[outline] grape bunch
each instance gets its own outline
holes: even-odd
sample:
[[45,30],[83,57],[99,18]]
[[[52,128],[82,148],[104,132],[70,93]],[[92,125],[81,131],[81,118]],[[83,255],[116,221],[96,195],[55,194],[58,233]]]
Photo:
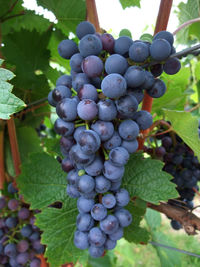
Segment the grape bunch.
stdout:
[[28,205],[27,205],[21,201],[17,193],[17,190],[13,186],[11,182],[8,186],[8,193],[10,193],[12,197],[6,196],[1,196],[0,199],[0,267],[4,266],[9,267],[20,267],[25,266],[36,267],[40,267],[41,262],[39,258],[36,257],[36,255],[44,253],[44,246],[40,242],[41,231],[34,225],[35,218],[33,211],[30,211]]
[[[165,30],[155,35],[152,43],[139,40],[133,41],[130,37],[122,36],[115,40],[109,33],[100,34],[95,32],[94,26],[88,22],[82,22],[77,26],[76,34],[80,41],[78,45],[72,40],[65,39],[59,44],[58,49],[60,56],[68,60],[71,68],[71,75],[63,75],[56,81],[56,88],[49,93],[48,98],[49,104],[56,108],[57,118],[54,127],[57,134],[61,135],[60,146],[63,157],[61,164],[63,171],[67,172],[67,194],[72,198],[77,198],[77,206],[79,213],[76,221],[77,229],[74,235],[74,245],[80,249],[88,249],[91,257],[101,257],[106,249],[113,249],[116,245],[116,241],[123,237],[123,228],[131,224],[132,216],[128,210],[124,208],[129,202],[130,198],[128,191],[121,187],[125,166],[129,159],[130,155],[138,149],[138,143],[137,139],[140,130],[145,130],[152,125],[152,117],[149,112],[137,109],[144,96],[144,89],[152,98],[159,98],[165,93],[166,89],[165,83],[157,77],[164,71],[169,74],[175,74],[180,68],[180,63],[178,59],[173,59],[169,57],[174,52],[173,43],[173,35]],[[154,60],[158,64],[144,67]]]
[[[151,154],[160,159],[165,163],[163,170],[172,175],[173,177],[172,182],[176,183],[176,188],[180,196],[178,199],[178,202],[173,200],[169,200],[170,205],[176,205],[183,206],[189,209],[192,209],[194,205],[193,200],[195,196],[195,191],[199,190],[197,183],[200,179],[200,163],[194,153],[183,141],[179,136],[174,133],[173,132],[170,136],[169,132],[164,134],[156,136],[161,141],[161,145],[153,149],[146,149],[147,153]],[[182,228],[181,224],[175,220],[171,220],[171,225],[176,231]]]

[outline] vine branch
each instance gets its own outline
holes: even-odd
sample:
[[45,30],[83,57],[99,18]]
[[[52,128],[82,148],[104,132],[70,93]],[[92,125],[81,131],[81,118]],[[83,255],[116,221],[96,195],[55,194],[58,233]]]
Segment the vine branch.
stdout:
[[2,120],[0,120],[0,189],[3,189],[5,180],[6,179],[5,176],[4,158],[4,121]]
[[[161,0],[158,14],[154,34],[162,30],[166,30],[170,14],[173,0]],[[145,91],[145,93],[142,105],[142,110],[147,110],[145,111],[151,112],[153,102],[153,98],[151,98]],[[144,143],[144,139],[140,138],[139,141],[139,150],[142,150]],[[140,132],[145,135],[149,133],[148,129],[146,130]]]
[[188,26],[194,23],[199,22],[200,22],[200,17],[190,20],[187,21],[178,27],[173,33],[173,35],[176,35],[179,31]]
[[16,0],[11,6],[5,14],[0,17],[0,19],[4,17],[11,12],[12,12],[12,11],[18,2],[18,0]]
[[13,116],[12,115],[10,120],[7,120],[8,131],[10,144],[14,167],[15,169],[16,176],[18,176],[21,172],[20,168],[21,162],[19,150],[17,139],[16,132],[15,124]]
[[98,14],[97,12],[95,0],[86,0],[86,8],[87,12],[86,19],[87,20],[92,23],[95,27],[97,32],[101,32],[101,29],[99,23]]
[[150,203],[149,202],[147,206],[152,209],[164,214],[168,217],[172,218],[174,220],[178,221],[183,227],[185,231],[188,235],[195,235],[197,234],[196,230],[200,231],[200,218],[196,216],[196,215],[189,211],[176,206],[171,205],[168,203],[163,203],[161,202],[159,206]]

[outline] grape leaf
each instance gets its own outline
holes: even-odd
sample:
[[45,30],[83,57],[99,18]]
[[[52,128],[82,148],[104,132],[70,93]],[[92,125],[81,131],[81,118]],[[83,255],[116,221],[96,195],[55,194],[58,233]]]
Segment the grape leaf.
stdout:
[[[0,17],[2,18],[6,18],[12,14],[12,15],[17,14],[22,10],[22,8],[21,4],[23,3],[22,0],[17,0],[19,1],[14,0],[4,1],[5,0],[0,0]],[[2,25],[5,23],[1,23]]]
[[129,226],[124,228],[124,238],[130,242],[139,243],[144,242],[142,243],[147,243],[150,237],[148,231],[144,228],[142,228],[139,226],[142,219],[146,211],[146,202],[142,200],[137,198],[136,200],[130,202],[125,208],[126,209],[132,214],[133,221],[132,222]]
[[[27,160],[30,153],[36,153],[42,152],[42,149],[40,145],[40,141],[36,133],[35,129],[26,126],[24,127],[16,127],[16,131],[19,149],[21,161],[23,163]],[[12,156],[10,148],[10,145],[8,136],[6,136],[5,141],[5,160],[6,166],[8,171],[11,176],[15,176],[15,173],[13,165]]]
[[57,201],[62,201],[66,196],[66,174],[62,171],[60,166],[58,162],[54,158],[50,156],[45,153],[33,153],[28,159],[22,166],[22,174],[18,177],[17,182],[20,192],[24,197],[25,201],[31,204],[31,209],[41,209]]
[[119,34],[119,36],[130,36],[128,37],[132,38],[132,36],[131,32],[127,29],[122,29]]
[[[0,119],[9,119],[12,114],[17,112],[24,108],[26,106],[24,102],[13,94],[11,92],[13,88],[13,86],[6,81],[13,79],[12,78],[16,76],[10,71],[3,68],[0,68]],[[1,63],[3,62],[2,60]]]
[[143,158],[142,153],[134,153],[130,158],[128,164],[126,165],[125,172],[123,179],[123,182],[122,186],[126,188],[129,192],[131,196],[136,196],[140,198],[145,201],[157,204],[161,201],[166,201],[171,198],[177,198],[178,194],[175,188],[175,184],[169,181],[173,178],[167,173],[161,170],[164,165],[161,161],[148,158]]
[[182,67],[180,71],[172,77],[171,75],[163,74],[162,74],[161,78],[165,83],[167,87],[167,90],[163,97],[158,100],[159,99],[154,99],[153,104],[152,112],[154,113],[154,112],[158,114],[159,115],[163,114],[163,108],[170,109],[183,110],[187,96],[187,95],[186,91],[188,87],[188,83],[190,75],[191,75],[189,67]]
[[165,109],[164,112],[168,120],[171,122],[173,129],[182,139],[194,152],[200,160],[200,140],[198,134],[198,119],[195,117],[189,112],[180,111],[170,110]]
[[14,22],[13,24],[13,20],[7,20],[3,23],[2,24],[2,31],[3,35],[9,34],[12,30],[16,31],[20,31],[22,29],[30,30],[31,31],[35,29],[40,33],[45,31],[51,26],[51,22],[47,19],[45,18],[41,15],[35,14],[35,12],[30,10],[25,10],[24,8],[24,15],[22,16],[18,16],[14,18]]
[[[154,246],[155,249],[160,260],[161,265],[159,266],[164,267],[168,267],[181,266],[181,257],[179,252],[165,248],[158,246]],[[161,232],[157,230],[158,231],[153,231],[152,235],[153,239],[153,241],[173,247],[177,246],[176,245],[168,236]]]
[[140,8],[140,0],[120,0],[120,2],[122,6],[123,10],[124,9],[128,7],[132,7],[133,5],[133,7],[136,6]]
[[71,262],[75,263],[82,255],[84,252],[81,250],[76,248],[73,242],[74,234],[76,227],[76,219],[78,212],[76,206],[76,200],[66,197],[64,204],[62,209],[50,208],[46,208],[42,210],[42,212],[36,215],[37,220],[36,221],[36,225],[43,231],[42,236],[42,243],[47,245],[47,248],[45,254],[52,267],[58,267],[67,262]]
[[154,210],[148,208],[146,213],[145,215],[145,219],[149,227],[152,231],[155,230],[156,230],[161,227],[161,217],[160,213]]
[[83,20],[85,20],[86,14],[86,8],[85,1],[77,0],[78,1],[64,0],[58,0],[60,1],[54,0],[37,0],[38,5],[40,5],[49,10],[53,12],[56,17],[58,21],[56,27],[62,30],[64,34],[68,34],[70,32],[75,32],[76,27],[78,23],[79,23]]
[[[178,14],[179,23],[180,25],[189,20],[194,19],[199,17],[199,12],[200,4],[199,0],[189,0],[185,3],[181,2],[178,6],[179,9]],[[189,33],[192,26],[192,25],[189,26],[184,28],[179,32],[177,34],[177,41],[181,43],[185,44],[190,40],[195,38]],[[198,31],[196,33],[196,37],[199,37],[199,28]],[[199,24],[200,24],[200,23],[196,23]]]

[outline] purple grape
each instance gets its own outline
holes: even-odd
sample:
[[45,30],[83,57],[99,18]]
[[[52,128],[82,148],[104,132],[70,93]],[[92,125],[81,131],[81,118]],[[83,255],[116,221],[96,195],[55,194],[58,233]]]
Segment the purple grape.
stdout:
[[59,86],[57,86],[52,92],[52,97],[55,102],[58,102],[65,98],[67,98],[71,97],[72,94],[70,89],[68,87],[61,85]]
[[101,142],[99,135],[94,131],[92,130],[85,130],[80,133],[78,139],[77,137],[77,142],[79,145],[81,149],[84,153],[89,155],[92,154],[93,154],[100,148]]
[[76,28],[76,33],[77,37],[81,40],[85,35],[90,34],[94,34],[96,30],[95,29],[94,25],[87,21],[83,21],[81,22],[80,22]]
[[90,78],[101,76],[103,69],[103,64],[102,60],[98,57],[93,55],[89,55],[91,56],[86,57],[82,62],[81,68],[82,66],[82,71],[88,75],[88,77],[92,77]]
[[115,119],[117,115],[117,110],[115,104],[112,100],[108,99],[102,99],[104,100],[100,100],[97,104],[98,108],[98,116],[100,120],[105,121],[111,121]]
[[102,204],[103,204],[105,208],[109,209],[113,208],[116,204],[116,199],[114,195],[112,194],[107,194],[103,196],[102,200]]
[[79,96],[80,100],[86,99],[90,99],[96,102],[98,99],[98,94],[96,88],[91,84],[84,84],[82,88],[80,89],[78,93],[78,98]]
[[91,216],[90,214],[86,213],[81,213],[83,214],[78,214],[76,221],[76,225],[78,230],[81,231],[89,231],[94,225],[94,220]]
[[96,204],[92,207],[91,212],[91,216],[92,216],[94,220],[98,221],[102,221],[107,215],[107,210],[102,204],[98,203],[99,204]]
[[66,59],[70,59],[75,53],[78,53],[78,48],[75,42],[71,40],[67,40],[69,39],[66,40],[62,40],[59,45],[58,48],[58,52],[60,56]]
[[117,231],[118,227],[119,227],[119,223],[117,218],[113,215],[108,215],[105,219],[100,221],[100,227],[103,232],[110,235],[111,234],[112,234]]
[[105,193],[109,190],[111,186],[111,182],[106,178],[102,175],[95,177],[95,191],[98,193]]
[[29,248],[29,244],[27,240],[20,240],[18,244],[17,245],[17,251],[21,253],[26,252]]
[[85,213],[90,212],[94,204],[94,200],[92,199],[88,199],[82,196],[80,198],[79,196],[77,203],[77,207],[80,213]]
[[107,122],[99,120],[97,121],[93,124],[91,125],[91,129],[95,131],[100,137],[102,141],[106,141],[111,138],[114,132],[114,127],[112,123],[111,122]]
[[71,70],[72,70],[78,73],[81,72],[82,72],[82,70],[81,65],[84,58],[82,57],[80,53],[77,53],[73,55],[70,60],[70,64]]
[[77,248],[82,249],[87,249],[89,247],[88,236],[87,232],[76,231],[74,234],[74,243]]
[[89,165],[88,165],[84,168],[87,174],[91,176],[97,176],[101,174],[103,170],[103,163],[102,159],[98,156],[96,156],[93,162]]
[[113,53],[114,49],[114,45],[115,41],[112,35],[108,33],[105,33],[101,35],[100,34],[100,38],[102,42],[103,47],[103,51],[104,50],[110,53],[110,54]]
[[116,40],[115,41],[114,48],[114,52],[117,54],[119,54],[125,57],[128,57],[128,54],[130,46],[133,44],[133,40],[130,37],[126,36],[122,36],[120,37]]
[[40,267],[41,265],[41,260],[38,258],[33,258],[35,259],[31,260],[30,265],[30,267]]
[[109,154],[109,159],[113,165],[118,166],[123,166],[128,162],[129,158],[129,154],[127,150],[124,147],[120,146],[122,147],[117,147],[111,150]]
[[98,56],[100,53],[102,49],[102,43],[101,41],[96,35],[92,34],[87,34],[80,40],[79,44],[79,48],[80,54],[84,57],[91,56],[89,55],[94,55]]
[[138,136],[139,132],[139,127],[137,123],[132,120],[128,119],[130,120],[124,120],[124,121],[120,123],[118,130],[120,137],[121,137],[125,140],[127,141],[131,141],[135,139]]
[[72,85],[72,77],[69,75],[63,75],[59,77],[56,82],[56,87],[59,86],[65,86],[71,89]]
[[23,220],[29,219],[27,218],[30,216],[30,212],[29,209],[22,207],[18,212],[18,217]]
[[28,262],[29,258],[29,254],[27,252],[23,252],[23,253],[18,254],[16,258],[17,263],[20,264],[24,265]]
[[108,75],[102,80],[102,82],[101,86],[103,94],[107,97],[112,98],[118,98],[121,96],[125,95],[127,87],[127,85],[126,81],[122,75],[115,73],[113,73]]
[[155,39],[150,46],[150,54],[153,59],[157,61],[162,61],[167,59],[171,53],[171,46],[169,42],[164,39]]
[[122,178],[124,173],[124,166],[119,166],[121,167],[115,166],[109,161],[105,161],[104,164],[104,168],[103,173],[106,178],[112,181],[115,181]]
[[101,230],[99,227],[93,227],[89,232],[88,236],[89,242],[92,246],[99,247],[100,247],[104,244],[106,240],[106,236]]
[[62,135],[66,137],[71,135],[73,133],[74,129],[74,123],[72,122],[67,122],[59,118],[55,121],[54,128],[56,133],[60,135]]
[[56,107],[56,111],[59,117],[65,121],[69,122],[70,121],[74,121],[76,119],[77,115],[77,103],[73,99],[67,98],[65,98],[59,102]]
[[2,208],[6,207],[6,201],[4,197],[0,197],[0,209],[4,209]]
[[138,147],[138,143],[137,139],[133,139],[135,140],[129,141],[123,140],[121,146],[123,147],[131,154],[137,151]]
[[129,51],[129,57],[135,62],[141,63],[142,62],[146,61],[149,56],[149,46],[145,43],[141,41],[135,41],[137,42],[132,42],[134,43],[130,46]]
[[96,103],[92,100],[88,99],[82,99],[84,100],[80,101],[77,107],[77,112],[79,117],[84,120],[92,120],[97,116],[98,110]]
[[122,56],[118,54],[113,54],[106,59],[105,64],[105,69],[107,74],[116,73],[123,75],[126,71],[128,67],[128,63],[126,59]]
[[87,175],[81,175],[79,179],[77,185],[79,192],[83,193],[87,193],[86,194],[92,191],[95,187],[95,182],[93,178],[91,176]]

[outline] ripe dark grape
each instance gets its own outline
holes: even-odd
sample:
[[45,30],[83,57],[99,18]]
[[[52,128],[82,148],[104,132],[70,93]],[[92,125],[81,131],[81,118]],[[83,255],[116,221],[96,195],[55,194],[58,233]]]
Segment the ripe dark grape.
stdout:
[[76,34],[79,39],[82,39],[85,35],[90,34],[94,34],[96,30],[95,29],[94,25],[87,21],[84,21],[80,23],[79,24],[76,29]]
[[70,59],[72,55],[75,55],[73,54],[78,53],[78,48],[75,42],[71,40],[66,39],[66,40],[61,41],[61,42],[58,47],[58,52],[60,56],[66,59]]
[[133,42],[131,38],[127,36],[123,36],[119,37],[115,42],[114,47],[114,52],[123,56],[128,57],[128,55],[129,49]]
[[90,99],[96,102],[98,99],[98,94],[95,87],[91,84],[84,84],[82,88],[80,89],[78,93],[78,98],[79,96],[80,100],[86,99]]
[[141,67],[137,66],[130,66],[127,70],[124,76],[126,80],[127,84],[127,86],[131,88],[135,88],[141,86],[145,81],[145,72]]
[[181,64],[178,58],[169,58],[165,63],[164,62],[163,69],[165,72],[166,73],[170,75],[174,75],[175,74],[180,70],[181,66]]
[[139,41],[135,42],[132,42],[134,43],[130,46],[129,51],[129,57],[134,61],[139,63],[140,62],[144,62],[149,56],[149,47],[146,43]]
[[126,71],[128,67],[128,63],[126,59],[122,56],[118,54],[114,54],[110,56],[106,59],[105,65],[105,69],[107,74],[116,73],[123,75]]
[[100,34],[100,38],[102,42],[103,47],[103,51],[104,50],[110,53],[111,54],[112,52],[113,54],[115,41],[112,35],[107,33],[105,33],[101,35]]
[[101,87],[104,95],[110,98],[118,98],[126,93],[127,85],[127,83],[123,76],[119,75],[121,74],[114,73],[110,73],[112,74],[107,75],[102,81]]
[[113,101],[109,99],[102,99],[104,100],[100,100],[97,104],[98,108],[98,116],[100,120],[105,121],[111,121],[116,118],[117,114],[117,111],[114,101]]
[[99,57],[91,55],[83,59],[81,67],[82,67],[82,71],[88,75],[88,77],[97,77],[101,75],[103,70],[103,64],[102,60]]
[[167,59],[171,53],[171,46],[169,42],[164,39],[154,39],[150,47],[150,54],[153,59],[157,61],[162,61]]
[[98,112],[98,108],[96,104],[93,100],[87,99],[82,99],[84,100],[80,101],[77,107],[77,112],[79,117],[84,120],[92,120],[96,117]]
[[102,49],[102,43],[101,41],[96,35],[92,34],[87,34],[80,40],[79,44],[79,48],[80,54],[84,57],[91,56],[89,55],[94,55],[98,56],[100,53]]
[[166,91],[166,87],[165,83],[161,80],[157,79],[154,84],[151,88],[147,90],[148,95],[152,97],[153,98],[159,98],[164,95],[165,91]]

